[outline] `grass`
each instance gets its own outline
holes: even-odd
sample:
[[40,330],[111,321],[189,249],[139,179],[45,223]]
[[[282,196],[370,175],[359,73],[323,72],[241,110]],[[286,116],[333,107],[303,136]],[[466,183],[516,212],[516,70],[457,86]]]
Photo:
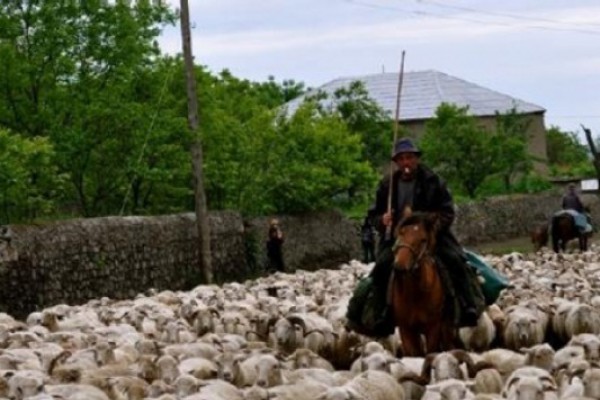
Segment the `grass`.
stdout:
[[470,246],[464,246],[482,254],[489,254],[500,255],[513,252],[528,253],[534,251],[529,237],[521,237],[505,240],[478,244]]

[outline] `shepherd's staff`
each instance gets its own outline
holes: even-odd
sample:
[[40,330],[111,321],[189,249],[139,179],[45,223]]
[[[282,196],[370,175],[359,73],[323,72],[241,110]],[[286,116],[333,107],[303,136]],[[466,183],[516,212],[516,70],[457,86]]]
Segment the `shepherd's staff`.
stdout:
[[[393,129],[394,139],[393,137],[391,156],[392,158],[394,156],[394,149],[397,138],[398,131],[399,125],[399,118],[401,95],[403,81],[405,52],[403,49],[401,56],[401,63],[398,82],[396,103],[395,116],[393,123]],[[394,163],[395,165],[393,158],[390,165],[390,180],[388,197],[387,212],[391,216],[392,202],[392,187],[393,181]],[[391,239],[391,223],[386,226],[385,237],[386,242]]]

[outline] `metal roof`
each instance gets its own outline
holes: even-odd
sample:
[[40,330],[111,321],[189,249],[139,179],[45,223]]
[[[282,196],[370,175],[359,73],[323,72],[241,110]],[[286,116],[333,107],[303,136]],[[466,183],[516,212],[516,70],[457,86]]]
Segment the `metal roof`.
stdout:
[[[526,114],[531,113],[545,112],[545,109],[539,106],[449,75],[435,70],[405,72],[403,82],[400,109],[400,120],[411,120],[428,119],[434,116],[437,108],[442,102],[451,103],[461,106],[469,106],[469,114],[476,116],[493,116],[497,112],[504,113],[515,107],[518,112]],[[381,73],[372,75],[349,77],[336,79],[293,100],[286,104],[288,113],[293,114],[304,99],[305,95],[310,95],[320,90],[332,95],[337,89],[344,87],[355,81],[362,81],[370,96],[391,116],[395,115],[398,80],[398,73]],[[321,103],[325,106],[331,105],[333,99],[329,98]]]

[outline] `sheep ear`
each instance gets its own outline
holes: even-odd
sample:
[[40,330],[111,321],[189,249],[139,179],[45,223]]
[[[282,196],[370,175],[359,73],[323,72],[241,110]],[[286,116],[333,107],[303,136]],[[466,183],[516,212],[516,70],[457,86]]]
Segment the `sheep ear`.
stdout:
[[507,397],[508,393],[508,391],[511,387],[513,385],[519,382],[520,378],[519,376],[516,376],[514,377],[505,383],[505,386],[503,392],[502,390],[502,395],[503,397]]
[[540,379],[543,384],[544,391],[546,391],[550,390],[555,391],[557,390],[557,386],[553,378],[544,376],[545,377],[541,377]]

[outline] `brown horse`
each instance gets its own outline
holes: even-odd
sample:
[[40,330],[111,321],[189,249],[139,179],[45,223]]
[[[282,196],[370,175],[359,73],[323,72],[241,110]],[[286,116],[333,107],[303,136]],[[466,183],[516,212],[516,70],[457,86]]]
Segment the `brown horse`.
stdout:
[[[400,332],[403,356],[421,356],[430,352],[450,350],[453,346],[456,330],[453,324],[453,313],[446,308],[446,298],[443,284],[434,255],[437,234],[440,226],[438,218],[432,214],[416,212],[405,216],[396,229],[396,241],[393,248],[394,254],[394,271],[392,284],[392,301],[394,321]],[[422,348],[421,335],[425,336],[425,349]]]
[[578,239],[580,251],[586,251],[588,246],[588,239],[591,235],[591,233],[582,233],[576,225],[573,216],[566,213],[554,215],[552,219],[552,227],[551,231],[553,250],[558,253],[562,249],[563,253],[565,251],[567,242],[573,239]]
[[543,246],[547,246],[549,238],[548,237],[549,225],[547,222],[543,222],[536,225],[530,232],[530,238],[533,245],[534,251],[540,250]]

